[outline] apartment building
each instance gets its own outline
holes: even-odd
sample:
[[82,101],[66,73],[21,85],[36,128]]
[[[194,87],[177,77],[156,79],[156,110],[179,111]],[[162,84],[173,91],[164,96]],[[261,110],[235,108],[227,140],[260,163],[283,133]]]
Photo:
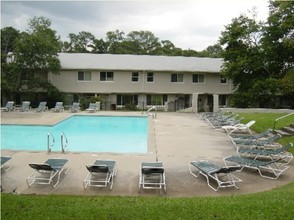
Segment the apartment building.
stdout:
[[142,109],[147,109],[153,106],[166,111],[173,111],[187,108],[191,108],[194,112],[203,111],[217,111],[220,106],[226,106],[229,96],[232,92],[232,82],[220,76],[221,67],[223,60],[219,58],[179,57],[165,56],[129,55],[66,53],[60,53],[59,57],[62,69],[59,75],[49,74],[49,81],[61,91],[66,94],[68,102],[75,101],[81,96],[99,96],[104,97],[105,103],[104,109],[115,109],[122,108],[126,105],[131,103]]

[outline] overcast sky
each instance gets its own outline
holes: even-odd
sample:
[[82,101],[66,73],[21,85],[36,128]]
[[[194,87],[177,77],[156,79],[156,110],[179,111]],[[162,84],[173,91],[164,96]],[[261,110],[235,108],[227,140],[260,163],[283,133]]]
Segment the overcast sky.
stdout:
[[177,47],[184,49],[193,49],[199,51],[203,50],[216,43],[221,34],[221,31],[225,30],[224,26],[230,24],[232,19],[242,14],[248,14],[255,6],[258,20],[265,20],[268,16],[268,0],[183,0],[179,1],[173,0],[152,1],[154,0],[113,1],[25,1],[1,0],[1,28],[11,26],[21,31],[26,31],[28,20],[36,16],[43,16],[47,18],[51,21],[51,28],[56,31],[63,41],[68,40],[68,34],[71,33],[77,34],[82,31],[86,31],[91,33],[98,39],[105,38],[108,31],[120,30],[127,34],[132,31],[150,31],[161,40],[170,40]]

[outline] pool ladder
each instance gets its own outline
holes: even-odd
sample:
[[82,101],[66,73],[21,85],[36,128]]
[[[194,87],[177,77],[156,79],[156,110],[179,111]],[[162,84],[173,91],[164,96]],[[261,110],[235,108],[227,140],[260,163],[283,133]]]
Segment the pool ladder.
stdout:
[[47,137],[47,152],[49,155],[52,151],[52,148],[55,144],[55,139],[53,135],[51,134],[53,133],[48,132]]
[[[52,133],[48,132],[47,137],[47,152],[49,155],[52,151],[52,149],[55,144],[55,139]],[[61,152],[64,153],[69,152],[68,148],[67,150],[68,140],[64,132],[62,132],[60,136],[61,146]]]
[[68,140],[64,132],[62,132],[61,135],[61,140],[60,138],[61,142],[61,149],[62,153],[64,153],[69,152],[68,148],[67,150]]

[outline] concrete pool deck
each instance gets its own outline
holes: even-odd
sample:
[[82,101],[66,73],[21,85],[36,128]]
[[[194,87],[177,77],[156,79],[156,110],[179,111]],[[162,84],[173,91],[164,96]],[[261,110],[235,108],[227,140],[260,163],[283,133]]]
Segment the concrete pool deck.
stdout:
[[[46,151],[42,152],[16,151],[1,150],[1,156],[12,156],[12,168],[6,172],[1,174],[1,185],[4,192],[10,192],[14,191],[19,194],[62,194],[85,195],[120,195],[124,196],[143,195],[154,196],[158,195],[174,197],[235,195],[266,191],[276,187],[284,185],[294,180],[293,164],[293,160],[289,163],[290,168],[276,180],[261,178],[257,171],[246,169],[235,175],[243,181],[238,183],[239,189],[231,188],[226,188],[220,189],[217,193],[208,187],[205,177],[201,176],[196,178],[189,174],[188,162],[195,160],[209,160],[218,165],[223,166],[223,158],[236,153],[235,147],[231,142],[228,136],[221,130],[214,130],[205,122],[192,113],[167,113],[159,112],[156,118],[149,117],[148,153],[144,154],[89,153],[76,153],[72,152],[64,154],[56,151],[48,155]],[[42,163],[51,158],[67,158],[70,160],[69,165],[70,171],[65,175],[62,174],[60,182],[55,189],[47,185],[34,185],[29,188],[26,183],[26,179],[34,170],[28,166],[29,163],[36,162]],[[112,191],[107,188],[101,188],[91,187],[83,190],[83,181],[87,174],[85,165],[92,164],[97,159],[112,159],[117,161],[117,173]],[[138,188],[140,165],[142,161],[152,162],[157,159],[163,162],[166,173],[167,193],[160,193],[155,190],[144,190],[140,194]],[[29,112],[25,113],[17,112],[1,112],[1,124],[54,124],[74,114],[67,112],[57,113],[47,112],[43,113]],[[95,113],[80,112],[76,114],[93,115],[111,115],[134,116],[142,115],[142,112],[111,112],[100,111]]]

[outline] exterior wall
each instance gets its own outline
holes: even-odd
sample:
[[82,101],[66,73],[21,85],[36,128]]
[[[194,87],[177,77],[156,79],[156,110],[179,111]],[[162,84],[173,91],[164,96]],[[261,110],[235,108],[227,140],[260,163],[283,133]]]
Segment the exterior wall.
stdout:
[[63,92],[72,93],[88,93],[107,94],[116,93],[123,94],[121,93],[142,94],[191,94],[195,93],[222,94],[230,94],[232,93],[230,80],[224,84],[220,84],[220,77],[218,73],[196,73],[199,74],[205,74],[205,79],[204,83],[192,83],[192,73],[184,73],[184,82],[171,82],[171,72],[154,72],[154,82],[147,82],[146,79],[147,72],[139,72],[139,82],[131,82],[132,71],[114,71],[114,80],[101,82],[100,79],[100,70],[91,70],[91,81],[78,81],[78,70],[72,70],[68,71],[62,70],[59,75],[50,74],[49,79],[57,88]]

